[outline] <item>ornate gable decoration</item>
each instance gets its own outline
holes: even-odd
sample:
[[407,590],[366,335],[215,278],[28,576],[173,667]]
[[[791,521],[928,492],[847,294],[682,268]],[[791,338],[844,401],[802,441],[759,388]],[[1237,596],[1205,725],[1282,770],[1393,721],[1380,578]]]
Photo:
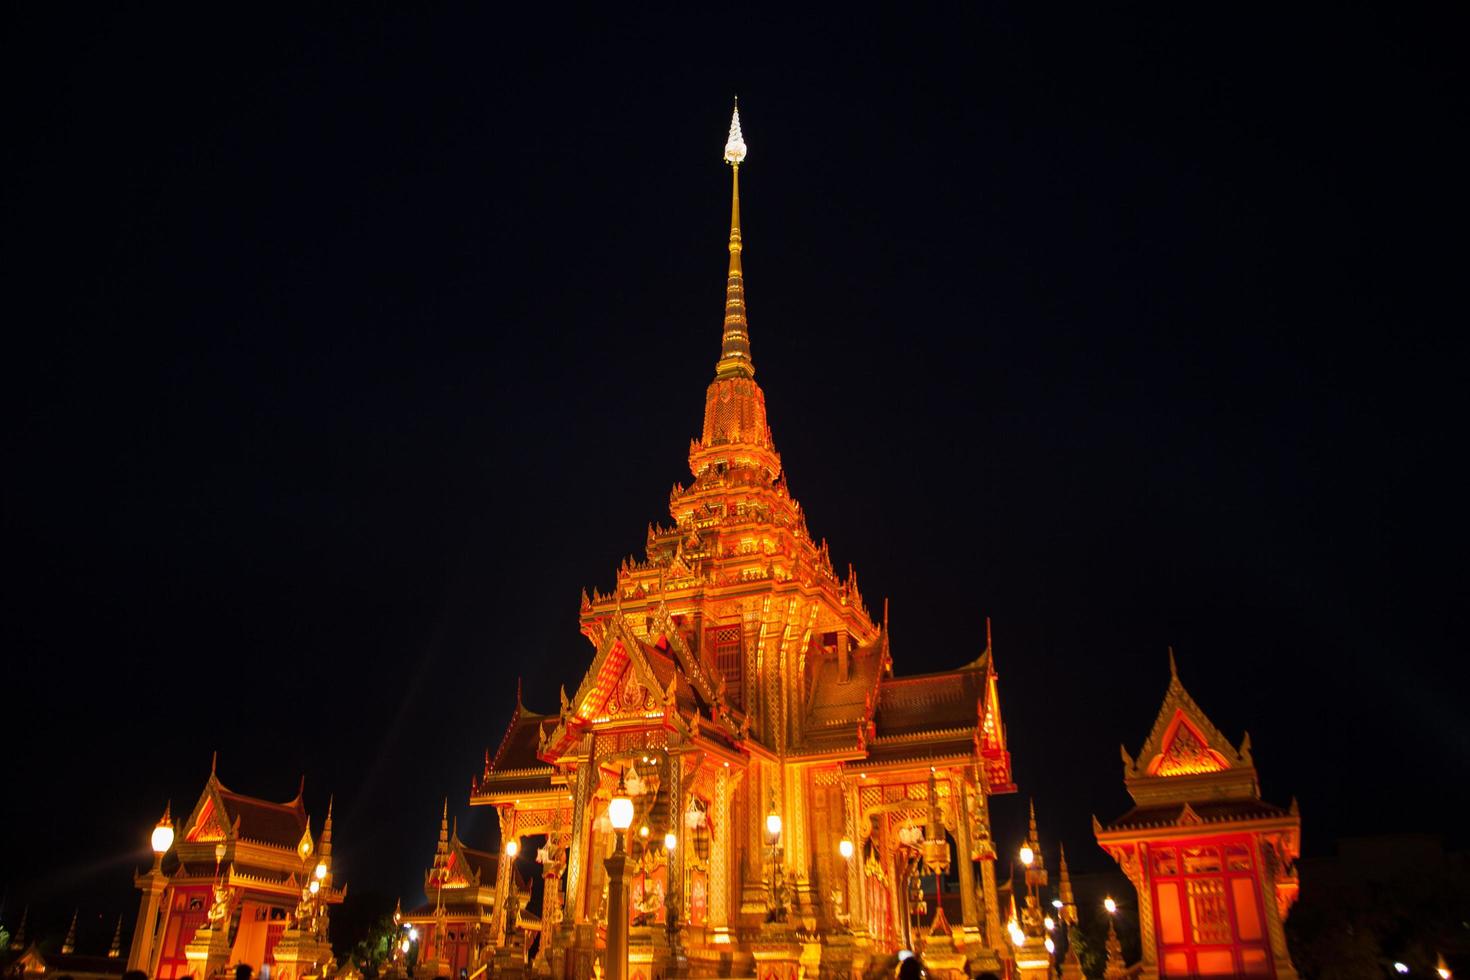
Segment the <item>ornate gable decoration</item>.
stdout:
[[543,758],[553,757],[565,750],[590,725],[619,718],[655,718],[664,716],[666,695],[626,619],[619,610],[610,617],[591,665],[573,697],[564,704],[559,724],[542,742],[540,751]]
[[232,838],[234,829],[229,823],[226,809],[219,793],[220,783],[212,771],[205,787],[186,824],[183,839],[191,843],[202,843],[226,841]]
[[1135,759],[1122,749],[1126,780],[1200,775],[1233,770],[1249,770],[1253,768],[1247,735],[1239,748],[1232,747],[1225,737],[1211,722],[1181,683],[1171,647],[1169,654],[1171,677],[1168,689],[1150,734]]

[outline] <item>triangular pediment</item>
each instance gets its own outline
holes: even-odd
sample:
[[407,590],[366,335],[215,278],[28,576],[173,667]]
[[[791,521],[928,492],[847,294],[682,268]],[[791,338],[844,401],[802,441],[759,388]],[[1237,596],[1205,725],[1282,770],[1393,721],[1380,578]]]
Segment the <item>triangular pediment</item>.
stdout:
[[584,723],[621,717],[649,716],[663,713],[663,690],[639,642],[622,615],[616,615],[612,619],[592,664],[572,701],[573,713]]
[[[1125,781],[1130,793],[1140,803],[1198,796],[1216,798],[1259,795],[1247,735],[1239,747],[1233,747],[1189,694],[1180,680],[1170,651],[1171,676],[1169,686],[1150,734],[1136,757],[1123,750]],[[1206,780],[1211,788],[1207,791],[1197,785],[1200,780]]]
[[212,772],[201,794],[184,826],[183,840],[192,843],[222,842],[230,839],[235,835],[224,802],[219,793],[220,783]]

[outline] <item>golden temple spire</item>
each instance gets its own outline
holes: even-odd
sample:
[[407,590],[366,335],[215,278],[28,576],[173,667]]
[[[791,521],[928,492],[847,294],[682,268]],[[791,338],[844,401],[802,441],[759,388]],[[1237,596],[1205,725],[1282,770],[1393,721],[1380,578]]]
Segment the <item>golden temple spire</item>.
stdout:
[[74,953],[75,949],[77,920],[78,916],[78,912],[74,910],[74,914],[67,933],[61,948],[61,952],[68,955]]
[[441,824],[434,862],[435,869],[441,868],[445,864],[449,850],[448,846],[449,836],[447,810],[447,796],[444,801],[441,819]]
[[116,925],[113,938],[107,954],[108,958],[118,958],[120,954],[122,916],[119,914]]
[[740,165],[746,157],[748,150],[741,131],[737,97],[723,159],[732,167],[732,196],[728,275],[721,357],[717,365],[717,378],[754,378],[754,368],[751,356],[743,289],[742,244],[740,221],[738,175]]

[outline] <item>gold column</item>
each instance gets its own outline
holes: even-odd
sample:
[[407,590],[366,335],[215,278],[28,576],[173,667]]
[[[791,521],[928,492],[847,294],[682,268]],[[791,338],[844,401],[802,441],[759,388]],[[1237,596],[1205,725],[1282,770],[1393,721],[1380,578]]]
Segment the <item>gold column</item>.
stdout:
[[728,928],[729,922],[729,864],[731,860],[730,795],[731,788],[730,771],[726,763],[716,770],[712,819],[714,832],[712,836],[710,862],[709,912],[708,921],[712,929]]
[[970,788],[963,772],[952,770],[950,774],[952,822],[955,830],[957,853],[954,863],[955,870],[959,878],[962,903],[962,931],[965,945],[978,941],[980,934],[980,913],[975,892],[974,864],[971,858],[974,843],[972,839],[970,823]]
[[514,922],[507,921],[506,911],[510,900],[512,885],[511,867],[515,862],[505,854],[505,844],[515,838],[515,813],[513,807],[507,805],[497,806],[500,828],[500,855],[497,861],[496,900],[496,922],[495,935],[497,947],[506,945],[509,933],[514,926]]
[[667,855],[668,869],[668,878],[666,894],[666,905],[679,908],[678,918],[681,923],[687,923],[687,910],[683,908],[685,888],[685,855],[689,842],[684,821],[682,758],[670,752],[667,757],[669,788],[669,830],[675,834],[677,842],[674,851]]
[[859,833],[860,807],[857,787],[849,777],[843,776],[841,787],[845,802],[845,832],[854,849],[853,857],[847,861],[847,907],[853,931],[859,935],[865,935],[867,925],[865,895],[863,884],[863,842]]
[[1275,883],[1278,857],[1275,849],[1268,840],[1260,839],[1258,848],[1259,856],[1256,879],[1267,921],[1268,935],[1277,980],[1296,980],[1298,975],[1291,960],[1284,933],[1284,927],[1277,900]]
[[587,917],[583,883],[583,867],[589,842],[586,830],[589,820],[588,811],[596,770],[591,758],[583,758],[578,764],[574,774],[575,783],[574,800],[571,816],[572,830],[566,878],[566,903],[571,912],[572,921],[584,921]]

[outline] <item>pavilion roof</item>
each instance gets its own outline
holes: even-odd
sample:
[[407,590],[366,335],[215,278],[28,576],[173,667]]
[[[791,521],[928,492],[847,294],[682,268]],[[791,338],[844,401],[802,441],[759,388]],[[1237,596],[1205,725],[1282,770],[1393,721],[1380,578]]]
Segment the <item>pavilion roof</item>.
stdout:
[[1293,811],[1258,799],[1230,799],[1226,800],[1150,804],[1136,806],[1109,823],[1100,825],[1101,832],[1181,827],[1201,824],[1210,825],[1294,817]]
[[891,677],[880,680],[874,721],[877,741],[890,737],[931,733],[937,736],[947,736],[957,731],[974,732],[978,727],[987,674],[978,666],[968,666],[961,669],[907,677]]

